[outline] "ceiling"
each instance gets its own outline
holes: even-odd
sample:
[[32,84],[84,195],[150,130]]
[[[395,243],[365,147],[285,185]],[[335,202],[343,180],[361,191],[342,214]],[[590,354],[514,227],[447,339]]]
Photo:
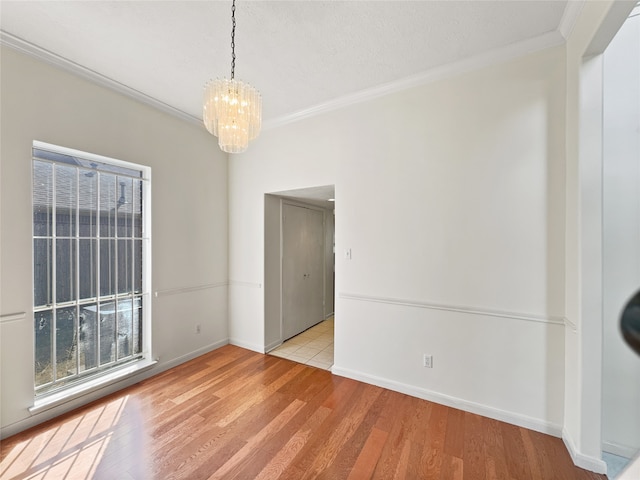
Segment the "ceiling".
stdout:
[[308,204],[314,205],[326,209],[333,209],[335,197],[335,185],[327,185],[325,186],[320,186],[270,193],[274,195],[294,200],[301,200]]
[[[249,1],[237,0],[236,21],[236,78],[250,83],[262,92],[265,123],[277,122],[336,100],[352,96],[483,54],[554,34],[559,37],[570,6],[580,5],[582,1],[507,0],[499,1]],[[55,58],[55,63],[89,73],[104,83],[162,106],[193,120],[200,119],[203,86],[210,78],[230,76],[231,1],[10,1],[0,0],[0,26],[3,42]]]

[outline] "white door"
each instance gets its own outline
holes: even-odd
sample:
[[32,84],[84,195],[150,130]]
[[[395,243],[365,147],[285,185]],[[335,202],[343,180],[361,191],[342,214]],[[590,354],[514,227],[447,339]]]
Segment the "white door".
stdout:
[[322,211],[283,203],[283,210],[282,282],[283,341],[296,335],[323,320],[324,282],[324,215]]

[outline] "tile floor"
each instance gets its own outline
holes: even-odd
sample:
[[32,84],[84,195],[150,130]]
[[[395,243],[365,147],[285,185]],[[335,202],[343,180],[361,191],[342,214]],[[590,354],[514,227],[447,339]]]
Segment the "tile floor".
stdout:
[[607,465],[607,477],[611,480],[615,480],[625,468],[630,461],[629,459],[619,456],[605,452],[602,452],[602,457]]
[[275,349],[269,352],[269,354],[301,363],[317,367],[322,369],[329,370],[333,364],[334,352],[334,317],[330,318],[316,325],[296,336],[288,340]]

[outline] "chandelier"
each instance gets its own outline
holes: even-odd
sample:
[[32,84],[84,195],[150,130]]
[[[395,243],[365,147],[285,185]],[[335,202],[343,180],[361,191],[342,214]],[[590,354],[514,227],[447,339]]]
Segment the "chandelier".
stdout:
[[209,81],[205,86],[203,108],[203,120],[206,128],[212,135],[217,136],[220,148],[226,153],[240,153],[246,150],[249,142],[258,136],[261,128],[262,101],[260,93],[250,85],[234,78],[235,70],[235,30],[236,26],[235,13],[235,0],[232,2],[232,20],[231,43],[232,58],[230,79],[223,78]]

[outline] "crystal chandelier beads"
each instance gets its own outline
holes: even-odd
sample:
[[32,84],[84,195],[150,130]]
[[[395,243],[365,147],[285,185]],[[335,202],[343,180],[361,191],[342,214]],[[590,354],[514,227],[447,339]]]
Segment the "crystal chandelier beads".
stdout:
[[220,149],[229,153],[240,153],[246,150],[249,142],[256,138],[260,132],[261,127],[262,101],[260,93],[250,85],[238,80],[224,78],[209,82],[205,87],[203,107],[203,118],[205,126],[210,133],[218,137]]
[[260,93],[254,88],[248,84],[234,79],[235,67],[235,30],[236,26],[235,15],[235,0],[232,1],[232,23],[231,40],[232,60],[230,81],[225,78],[208,82],[205,86],[203,106],[203,121],[207,130],[212,134],[218,137],[219,148],[228,153],[240,153],[246,150],[250,141],[257,137],[261,129],[262,101]]

